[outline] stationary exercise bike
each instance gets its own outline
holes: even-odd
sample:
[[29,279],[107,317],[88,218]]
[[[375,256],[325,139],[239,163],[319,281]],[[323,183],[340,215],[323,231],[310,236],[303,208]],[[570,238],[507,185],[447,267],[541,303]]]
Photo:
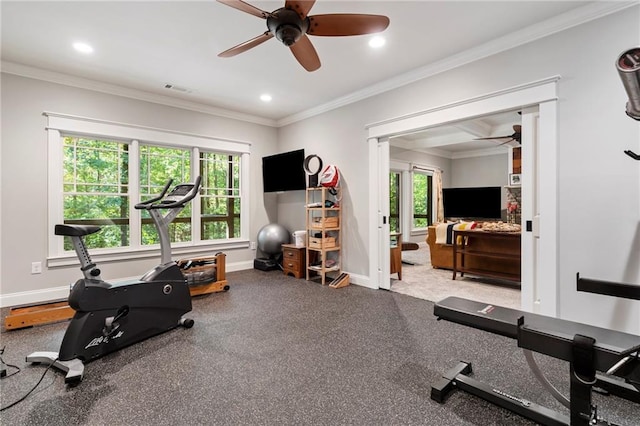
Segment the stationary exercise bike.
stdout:
[[50,364],[66,373],[65,383],[77,384],[84,378],[84,363],[179,326],[191,328],[195,322],[182,316],[192,310],[190,291],[186,280],[177,264],[171,260],[171,249],[168,226],[191,199],[197,195],[201,179],[199,175],[194,183],[176,185],[167,195],[172,180],[168,181],[160,195],[134,206],[139,210],[147,210],[152,218],[160,238],[161,252],[161,264],[144,274],[139,281],[116,283],[109,283],[102,280],[100,271],[90,258],[83,237],[97,232],[102,228],[92,225],[55,225],[55,234],[70,237],[80,262],[84,277],[73,285],[68,300],[69,305],[76,311],[66,331],[59,352],[34,352],[26,358],[26,362]]

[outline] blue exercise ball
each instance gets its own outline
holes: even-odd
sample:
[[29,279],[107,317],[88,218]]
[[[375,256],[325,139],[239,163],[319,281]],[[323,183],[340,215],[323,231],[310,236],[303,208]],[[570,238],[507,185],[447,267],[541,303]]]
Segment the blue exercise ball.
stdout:
[[286,244],[290,242],[290,234],[288,230],[281,225],[273,223],[264,226],[258,231],[257,241],[258,247],[262,253],[271,256],[278,254],[282,251],[281,246],[282,244]]

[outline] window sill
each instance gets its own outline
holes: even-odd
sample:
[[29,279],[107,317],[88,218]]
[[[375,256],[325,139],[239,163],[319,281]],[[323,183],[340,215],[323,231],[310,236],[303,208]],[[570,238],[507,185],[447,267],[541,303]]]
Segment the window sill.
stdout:
[[[177,245],[172,248],[172,258],[177,259],[196,254],[200,256],[209,256],[224,250],[245,249],[249,248],[249,240],[231,240],[217,243],[202,243],[195,245],[185,245],[181,246]],[[104,263],[155,258],[160,258],[160,249],[158,245],[133,249],[125,249],[121,251],[106,251],[90,253],[93,261],[99,264]],[[63,255],[57,256],[52,256],[47,258],[47,268],[59,268],[71,266],[78,266],[78,259],[74,252],[68,252]]]

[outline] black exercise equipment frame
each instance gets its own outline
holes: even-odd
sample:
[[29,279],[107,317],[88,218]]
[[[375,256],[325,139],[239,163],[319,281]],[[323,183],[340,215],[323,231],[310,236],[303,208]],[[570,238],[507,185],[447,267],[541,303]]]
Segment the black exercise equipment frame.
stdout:
[[[598,424],[597,408],[592,404],[592,389],[596,387],[636,403],[640,403],[640,392],[635,387],[617,379],[598,373],[598,371],[606,371],[632,350],[637,350],[637,336],[572,322],[454,297],[450,297],[434,305],[434,313],[438,318],[516,339],[519,347],[526,351],[533,351],[570,362],[570,397],[569,401],[570,417],[478,381],[468,376],[472,371],[471,363],[461,361],[451,369],[432,387],[431,398],[441,404],[454,388],[458,388],[543,425],[591,425]],[[598,338],[577,340],[575,336],[587,336],[591,334]]]

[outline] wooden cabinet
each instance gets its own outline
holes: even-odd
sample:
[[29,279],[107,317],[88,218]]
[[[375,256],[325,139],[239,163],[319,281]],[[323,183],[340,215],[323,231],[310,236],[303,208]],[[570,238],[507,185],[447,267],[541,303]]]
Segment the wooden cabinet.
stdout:
[[298,247],[293,244],[282,244],[283,256],[282,263],[284,275],[292,275],[296,278],[302,278],[305,274],[305,265],[306,251],[305,247]]
[[343,280],[339,280],[341,273],[341,253],[342,231],[341,208],[339,202],[341,195],[340,189],[336,188],[336,195],[329,193],[329,188],[319,187],[315,188],[307,188],[306,195],[306,224],[307,238],[306,261],[306,280],[319,279],[323,286],[329,278],[331,287],[339,287],[346,285]]

